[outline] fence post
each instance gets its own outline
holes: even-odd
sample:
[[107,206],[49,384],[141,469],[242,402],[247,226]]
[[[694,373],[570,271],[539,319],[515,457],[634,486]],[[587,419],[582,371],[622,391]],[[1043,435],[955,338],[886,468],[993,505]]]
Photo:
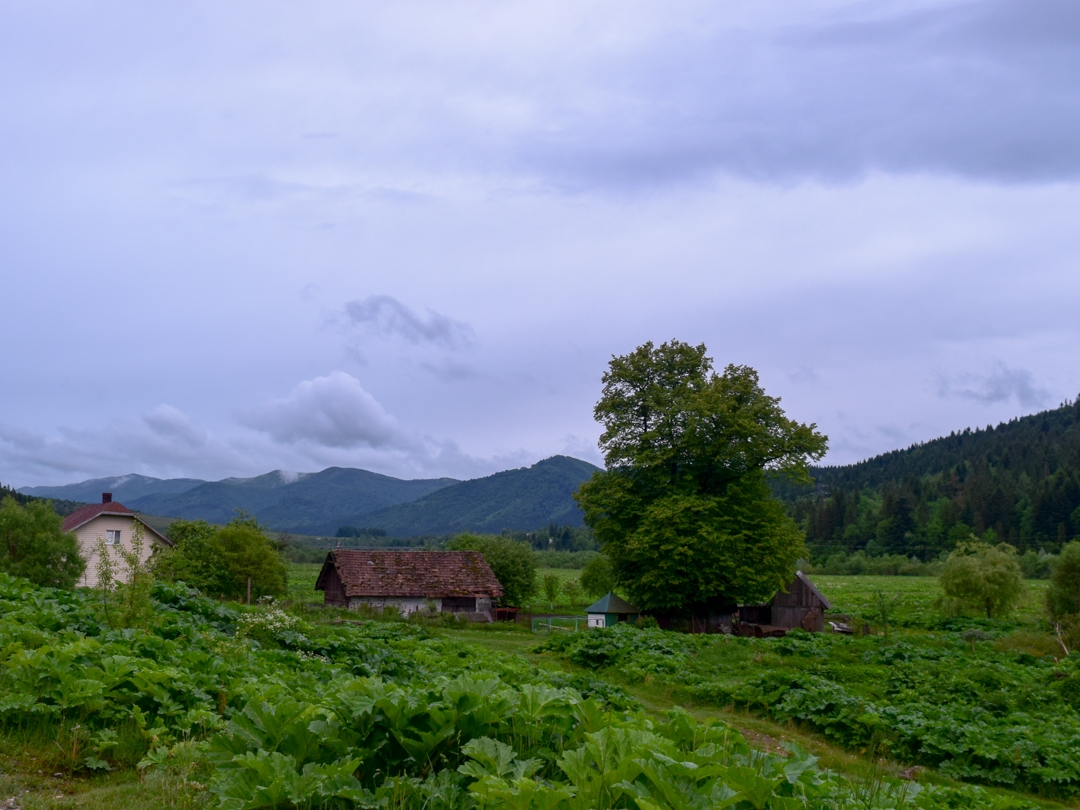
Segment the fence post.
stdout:
[[247,603],[250,607],[251,601],[252,580],[249,576],[247,579]]

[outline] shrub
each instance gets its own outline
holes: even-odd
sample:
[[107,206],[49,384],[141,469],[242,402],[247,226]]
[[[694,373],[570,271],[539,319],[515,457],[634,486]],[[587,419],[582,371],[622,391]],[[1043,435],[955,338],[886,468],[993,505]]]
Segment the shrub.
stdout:
[[582,604],[583,589],[579,578],[572,577],[562,583],[561,589],[567,600],[569,606],[574,607]]
[[76,535],[62,533],[62,519],[46,501],[29,502],[24,508],[13,497],[7,496],[0,504],[0,571],[28,579],[35,584],[69,589],[73,588],[85,570],[86,563],[80,555]]
[[967,608],[985,610],[988,619],[999,618],[1008,614],[1021,597],[1023,589],[1022,575],[1015,548],[1006,544],[990,545],[979,542],[962,543],[948,558],[939,579],[945,598],[944,606],[948,612],[959,612]]
[[1057,560],[1047,593],[1047,607],[1052,619],[1058,621],[1064,616],[1080,613],[1080,541],[1072,541],[1064,546]]
[[281,596],[287,591],[286,568],[280,554],[253,517],[238,517],[220,529],[203,521],[177,521],[170,527],[169,534],[175,545],[155,560],[155,574],[168,581],[182,581],[209,595],[240,599],[246,597],[248,578],[252,580],[252,597]]

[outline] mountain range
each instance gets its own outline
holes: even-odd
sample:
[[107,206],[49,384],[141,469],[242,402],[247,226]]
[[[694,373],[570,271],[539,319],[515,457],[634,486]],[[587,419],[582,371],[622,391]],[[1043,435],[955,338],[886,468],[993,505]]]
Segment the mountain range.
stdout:
[[451,478],[404,480],[359,469],[334,467],[315,473],[291,473],[275,471],[249,479],[230,478],[213,482],[196,479],[158,479],[134,474],[53,487],[23,487],[20,494],[71,501],[98,502],[103,492],[112,492],[114,500],[146,514],[225,523],[241,510],[255,516],[264,525],[275,531],[318,536],[332,535],[342,526],[361,526],[384,529],[390,537],[448,534],[463,531],[496,532],[503,530],[533,531],[553,523],[561,525],[581,525],[582,516],[571,496],[598,468],[584,461],[556,455],[528,467],[462,482]]

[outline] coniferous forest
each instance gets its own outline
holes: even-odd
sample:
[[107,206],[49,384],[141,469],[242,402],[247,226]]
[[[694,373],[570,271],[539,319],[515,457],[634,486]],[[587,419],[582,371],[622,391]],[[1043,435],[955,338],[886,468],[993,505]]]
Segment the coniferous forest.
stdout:
[[897,554],[931,560],[973,534],[989,541],[1010,543],[1022,552],[1029,550],[1055,553],[1069,540],[1080,537],[1080,398],[1052,410],[981,429],[967,430],[850,465],[814,468],[815,487],[801,490],[781,489],[777,492],[789,503],[792,514],[806,532],[807,544],[815,558],[863,550],[870,556]]

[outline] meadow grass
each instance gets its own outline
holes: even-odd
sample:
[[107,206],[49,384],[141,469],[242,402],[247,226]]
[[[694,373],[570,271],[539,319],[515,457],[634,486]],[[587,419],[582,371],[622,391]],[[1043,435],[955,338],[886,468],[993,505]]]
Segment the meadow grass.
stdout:
[[[0,740],[0,799],[16,796],[19,808],[132,808],[196,808],[206,806],[208,796],[197,784],[156,773],[145,774],[129,769],[85,777],[53,777],[53,771],[68,772],[62,740],[52,734],[29,729],[23,734],[9,734]],[[874,779],[879,774],[894,776],[904,768],[900,763],[875,758],[874,753],[845,749],[795,722],[779,722],[749,711],[699,702],[674,680],[659,677],[623,685],[652,714],[658,717],[675,706],[683,706],[699,719],[718,718],[741,730],[755,747],[778,752],[785,742],[795,742],[821,758],[821,764],[855,779]],[[940,618],[935,603],[941,592],[935,578],[815,576],[814,581],[833,603],[835,612],[869,616],[877,593],[898,597],[897,617],[911,628],[897,631],[901,635],[923,636],[925,623]],[[568,661],[535,651],[540,639],[522,631],[493,625],[484,627],[436,628],[432,631],[503,656],[512,656],[532,666],[584,673],[589,671]],[[319,564],[290,564],[289,569],[289,602],[302,605],[323,601],[321,593],[314,590]],[[710,667],[710,655],[728,657],[727,665],[765,670],[780,662],[738,644],[699,653],[698,666]],[[1046,582],[1027,581],[1025,599],[1012,623],[1033,634],[1038,630]],[[322,622],[337,618],[345,612],[313,611],[308,618]],[[1046,807],[1080,807],[1076,800],[1061,803],[1024,796]],[[926,781],[947,784],[958,784],[931,769],[926,773]],[[579,573],[562,569],[542,569],[539,576],[551,572],[564,579]],[[622,680],[618,672],[603,672],[602,677],[620,684]],[[568,606],[556,605],[557,612],[572,612]]]

